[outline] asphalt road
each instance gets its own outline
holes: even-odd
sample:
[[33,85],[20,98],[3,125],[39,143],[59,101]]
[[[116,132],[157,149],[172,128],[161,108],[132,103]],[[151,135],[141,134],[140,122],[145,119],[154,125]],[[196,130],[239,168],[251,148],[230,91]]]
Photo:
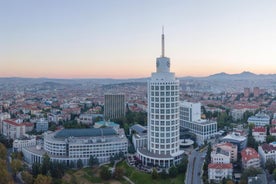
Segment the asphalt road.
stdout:
[[200,184],[202,183],[201,174],[202,174],[201,169],[204,162],[204,158],[201,158],[205,155],[206,151],[201,153],[202,152],[198,152],[194,150],[193,150],[189,156],[189,161],[187,169],[187,172],[185,180],[185,184]]

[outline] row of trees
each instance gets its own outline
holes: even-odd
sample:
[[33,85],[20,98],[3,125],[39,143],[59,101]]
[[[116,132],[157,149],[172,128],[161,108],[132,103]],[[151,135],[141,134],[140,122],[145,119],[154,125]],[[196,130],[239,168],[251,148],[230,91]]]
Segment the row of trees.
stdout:
[[12,178],[7,169],[7,165],[6,161],[7,157],[7,150],[5,146],[3,145],[5,144],[0,143],[0,184],[12,184],[14,183]]
[[207,148],[207,152],[205,157],[205,161],[203,167],[203,175],[202,180],[203,178],[203,183],[208,183],[208,166],[211,162],[211,156],[212,148],[210,143],[209,143]]
[[168,174],[164,168],[162,171],[163,172],[158,173],[156,169],[154,167],[152,172],[151,176],[152,174],[152,179],[158,179],[160,177],[163,179],[167,179],[169,177],[173,178],[177,176],[179,174],[185,174],[186,172],[187,167],[188,163],[188,159],[186,155],[177,166],[173,166],[168,170]]
[[145,112],[134,112],[130,111],[130,110],[127,104],[126,111],[126,116],[121,118],[111,120],[113,121],[120,124],[120,126],[124,128],[125,132],[127,133],[129,129],[129,126],[134,125],[132,124],[138,123],[144,126],[147,124],[147,113]]

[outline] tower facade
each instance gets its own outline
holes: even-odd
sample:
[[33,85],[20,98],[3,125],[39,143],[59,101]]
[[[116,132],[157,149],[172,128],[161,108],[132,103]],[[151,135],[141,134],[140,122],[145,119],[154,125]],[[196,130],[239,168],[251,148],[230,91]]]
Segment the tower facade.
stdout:
[[179,120],[179,80],[176,79],[174,73],[170,72],[170,59],[167,57],[165,57],[164,40],[164,32],[162,35],[162,56],[156,59],[156,72],[152,73],[150,80],[148,82],[148,140],[147,149],[138,149],[138,154],[143,163],[146,164],[158,165],[162,167],[168,168],[177,163],[180,159],[183,153],[179,148],[180,144],[179,139],[179,131],[180,127]]

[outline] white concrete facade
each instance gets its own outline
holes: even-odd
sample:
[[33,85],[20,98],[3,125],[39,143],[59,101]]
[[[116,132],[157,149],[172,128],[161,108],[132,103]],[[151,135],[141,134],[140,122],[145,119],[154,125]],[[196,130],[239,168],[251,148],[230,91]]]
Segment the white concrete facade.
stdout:
[[22,151],[22,148],[34,146],[36,145],[36,138],[34,137],[30,138],[22,139],[17,139],[13,141],[13,151]]
[[258,113],[254,116],[252,116],[248,118],[248,124],[252,123],[253,124],[256,126],[262,126],[269,125],[270,121],[270,119],[269,115],[262,113]]
[[269,143],[271,144],[264,143],[264,144],[258,147],[258,152],[260,156],[261,160],[261,164],[264,166],[267,160],[270,159],[274,160],[276,163],[276,143]]
[[227,178],[232,179],[233,167],[231,163],[226,164],[222,164],[212,163],[208,165],[208,177],[209,181],[212,181],[219,182],[223,180],[223,178]]
[[195,103],[184,101],[180,103],[180,126],[184,128],[185,128],[185,124],[186,122],[190,122],[197,121],[201,119],[201,103]]
[[212,138],[210,137],[214,137],[217,132],[217,122],[213,121],[205,120],[201,119],[201,104],[199,103],[185,102],[181,102],[180,105],[180,124],[181,128],[189,129],[189,131],[195,134],[197,139],[196,140],[199,145],[203,144],[205,140]]
[[69,165],[71,161],[76,164],[78,159],[82,160],[84,166],[88,166],[90,156],[94,156],[98,158],[99,162],[101,163],[109,161],[110,157],[120,153],[127,154],[128,145],[128,141],[122,128],[117,131],[114,130],[112,134],[104,134],[102,129],[98,129],[97,134],[88,136],[81,135],[77,137],[71,136],[67,137],[63,137],[57,136],[59,131],[52,133],[45,133],[43,147],[40,146],[26,147],[22,149],[24,156],[25,161],[30,164],[37,162],[41,162],[44,154],[47,153],[52,161],[65,162]]
[[211,163],[230,163],[231,159],[231,155],[230,152],[229,152],[222,150],[218,149],[216,150],[211,152]]
[[[184,152],[180,150],[179,133],[180,128],[179,121],[179,80],[175,79],[175,74],[170,72],[170,59],[164,56],[164,48],[162,50],[162,56],[156,60],[156,72],[152,74],[151,78],[148,82],[148,140],[147,149],[142,150],[138,149],[138,155],[144,164],[150,164],[157,165],[168,168],[178,163],[181,158]],[[162,42],[164,47],[164,35],[162,33]]]
[[2,123],[2,134],[8,138],[12,139],[16,139],[20,138],[24,136],[26,132],[25,129],[26,127],[21,120],[5,119]]

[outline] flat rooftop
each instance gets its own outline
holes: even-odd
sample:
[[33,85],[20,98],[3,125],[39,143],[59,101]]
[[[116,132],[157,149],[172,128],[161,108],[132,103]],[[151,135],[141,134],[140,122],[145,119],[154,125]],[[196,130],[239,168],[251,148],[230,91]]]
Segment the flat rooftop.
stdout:
[[117,132],[112,128],[91,128],[87,129],[63,129],[56,133],[54,137],[56,138],[60,138],[77,137],[89,137],[104,136],[117,135]]

